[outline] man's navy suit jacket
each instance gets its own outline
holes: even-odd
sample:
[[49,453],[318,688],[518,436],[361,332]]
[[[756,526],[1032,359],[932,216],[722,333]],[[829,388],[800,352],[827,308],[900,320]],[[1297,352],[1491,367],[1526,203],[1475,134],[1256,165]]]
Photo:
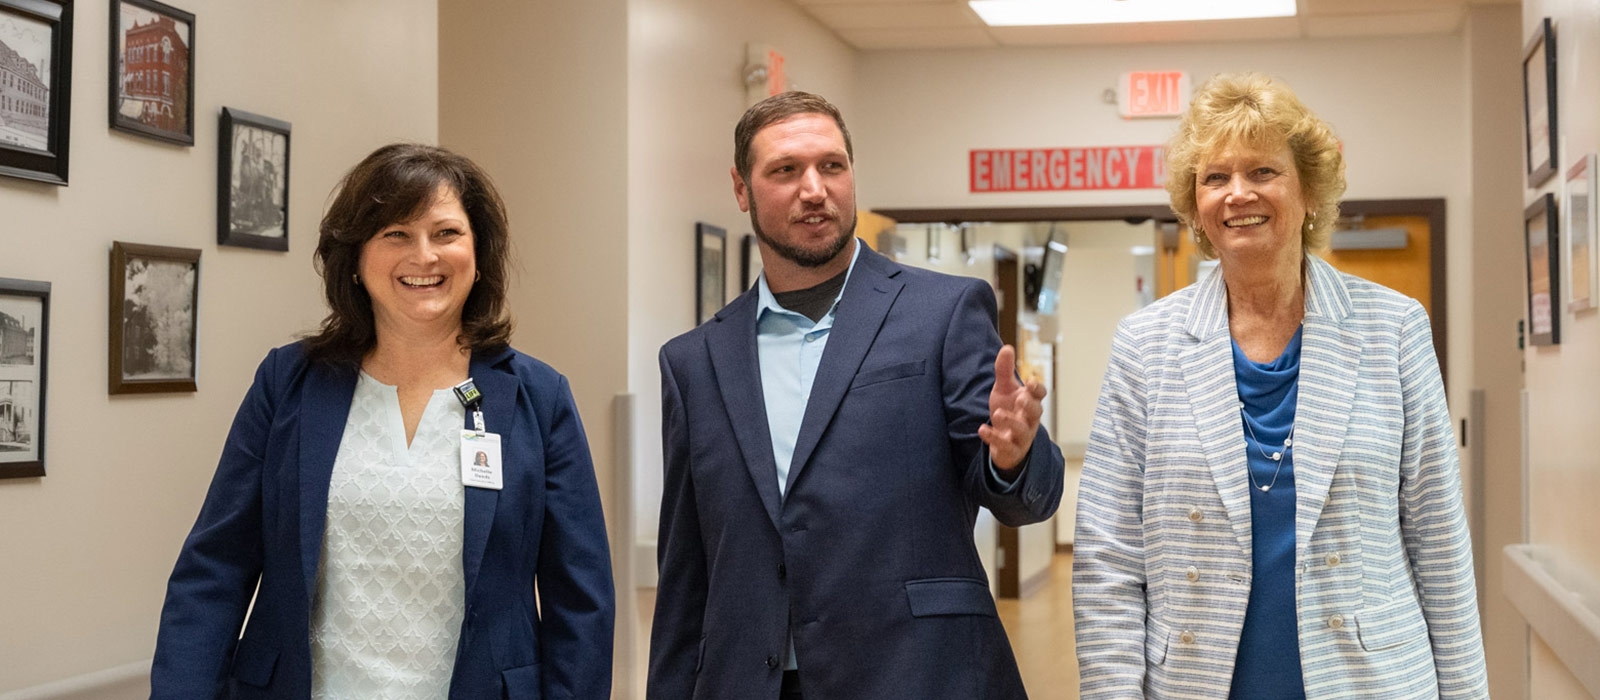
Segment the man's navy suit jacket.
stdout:
[[[357,381],[356,370],[307,361],[302,343],[273,350],[263,362],[236,417],[200,515],[181,552],[168,587],[151,675],[153,700],[233,698],[307,699],[311,694],[310,618],[322,545],[331,473]],[[481,391],[487,429],[503,437],[503,491],[466,488],[463,555],[466,607],[449,697],[453,699],[509,698],[605,700],[610,690],[614,601],[604,520],[588,446],[566,379],[547,365],[512,349],[472,355],[469,373]],[[253,592],[255,605],[239,638]]]
[[972,536],[978,508],[987,507],[1005,524],[1018,526],[1047,519],[1059,505],[1065,472],[1061,453],[1041,427],[1013,490],[1002,494],[988,473],[987,450],[977,431],[988,419],[997,349],[995,294],[985,282],[906,268],[864,248],[846,284],[799,430],[785,496],[780,498],[758,364],[755,290],[747,291],[705,324],[667,343],[661,351],[665,477],[658,546],[659,584],[650,655],[648,698],[658,700],[777,698],[791,630],[805,696],[825,700],[1025,698],[1020,677]]

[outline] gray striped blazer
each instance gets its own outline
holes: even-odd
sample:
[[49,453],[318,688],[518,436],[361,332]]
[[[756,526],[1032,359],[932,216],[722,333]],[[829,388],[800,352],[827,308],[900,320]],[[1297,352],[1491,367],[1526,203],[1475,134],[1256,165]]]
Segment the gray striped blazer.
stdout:
[[[1373,697],[1415,699],[1488,697],[1470,548],[1453,433],[1426,313],[1418,302],[1308,256],[1295,437],[1296,535],[1295,578],[1299,642],[1307,699]],[[1073,584],[1077,647],[1083,699],[1227,698],[1251,583],[1252,535],[1245,449],[1227,320],[1226,288],[1219,273],[1123,319],[1116,333],[1084,463],[1077,517]]]

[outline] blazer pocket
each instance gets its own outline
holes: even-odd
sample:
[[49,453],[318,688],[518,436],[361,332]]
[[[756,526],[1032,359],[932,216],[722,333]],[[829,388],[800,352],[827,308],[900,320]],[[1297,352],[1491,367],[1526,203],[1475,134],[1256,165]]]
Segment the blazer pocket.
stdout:
[[541,695],[541,682],[540,665],[537,663],[509,669],[501,671],[504,688],[503,700],[537,700]]
[[270,683],[278,655],[277,648],[266,646],[248,638],[241,638],[237,644],[232,663],[232,676],[241,683],[265,689]]
[[926,372],[926,360],[916,360],[871,369],[859,372],[851,384],[852,389],[874,384],[921,375]]
[[1405,643],[1428,638],[1428,629],[1419,604],[1415,599],[1408,596],[1395,601],[1363,610],[1356,616],[1358,636],[1363,649],[1370,652],[1391,648]]
[[1170,628],[1150,620],[1147,624],[1145,632],[1145,658],[1147,666],[1158,666],[1163,664],[1167,656],[1170,638]]
[[907,581],[905,585],[912,616],[917,617],[956,615],[974,615],[997,617],[997,611],[986,581],[972,578],[951,577]]

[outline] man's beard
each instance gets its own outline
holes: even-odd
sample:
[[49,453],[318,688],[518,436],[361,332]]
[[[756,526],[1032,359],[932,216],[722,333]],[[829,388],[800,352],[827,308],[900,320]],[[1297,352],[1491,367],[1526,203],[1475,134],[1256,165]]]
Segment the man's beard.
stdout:
[[750,216],[755,235],[781,257],[803,267],[813,268],[821,266],[835,259],[853,237],[857,219],[854,211],[849,212],[849,225],[841,228],[839,236],[822,251],[813,251],[782,242],[764,232],[759,222],[759,216],[755,200],[750,198]]

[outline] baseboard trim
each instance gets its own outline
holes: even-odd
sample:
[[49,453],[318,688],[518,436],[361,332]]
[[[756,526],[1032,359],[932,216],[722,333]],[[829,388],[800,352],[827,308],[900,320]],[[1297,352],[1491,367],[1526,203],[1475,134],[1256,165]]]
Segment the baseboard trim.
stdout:
[[88,673],[73,677],[0,694],[0,700],[134,700],[147,697],[150,691],[149,679],[151,662],[149,659]]

